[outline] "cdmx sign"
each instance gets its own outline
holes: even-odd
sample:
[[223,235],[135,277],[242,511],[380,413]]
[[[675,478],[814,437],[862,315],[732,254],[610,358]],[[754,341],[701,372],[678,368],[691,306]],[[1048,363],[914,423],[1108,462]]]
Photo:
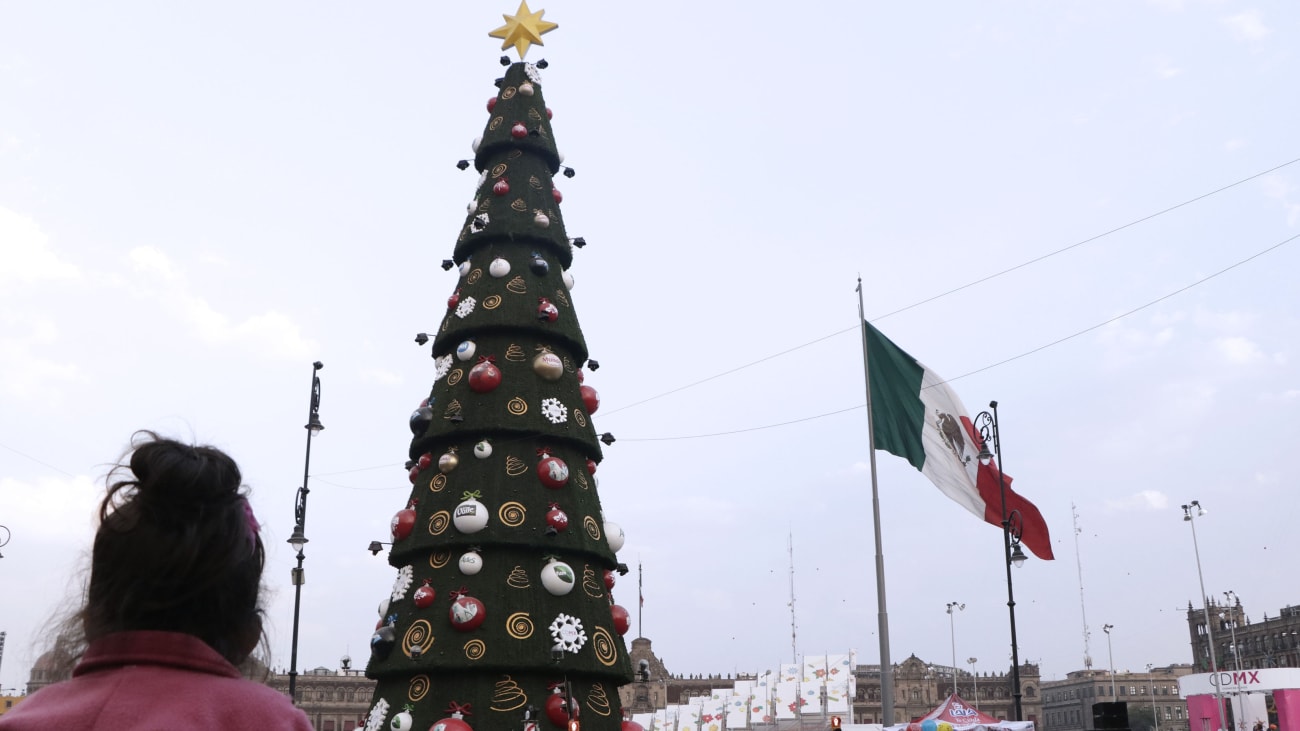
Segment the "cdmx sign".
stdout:
[[1229,685],[1237,686],[1242,685],[1257,685],[1261,683],[1259,676],[1259,671],[1240,671],[1236,672],[1222,672],[1209,674],[1209,680],[1210,684],[1218,687],[1223,687]]
[[1179,678],[1179,693],[1182,698],[1197,695],[1211,695],[1217,693],[1242,693],[1292,689],[1300,689],[1300,668],[1269,668],[1262,669],[1193,674]]

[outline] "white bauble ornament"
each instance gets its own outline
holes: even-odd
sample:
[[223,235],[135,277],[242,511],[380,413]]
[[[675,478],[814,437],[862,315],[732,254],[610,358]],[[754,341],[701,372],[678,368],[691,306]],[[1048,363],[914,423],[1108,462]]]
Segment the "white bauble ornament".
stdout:
[[565,157],[562,151],[557,150],[557,157],[559,162],[563,164]]
[[562,273],[562,280],[567,290],[572,290],[574,287],[574,276],[567,270]]
[[532,96],[535,92],[534,86],[530,82],[525,82],[520,84],[517,89],[519,93],[525,96]]
[[564,596],[571,592],[576,584],[576,578],[572,569],[567,563],[552,559],[541,570],[541,582],[546,590],[554,596]]
[[536,226],[543,228],[548,228],[550,224],[550,219],[545,213],[538,211],[535,215],[533,221]]
[[480,145],[482,140],[481,136],[479,137],[475,137],[471,143],[471,147],[472,151],[476,153]]
[[477,198],[467,204],[467,213],[472,213],[476,210],[477,206]]
[[465,534],[475,533],[486,527],[489,517],[487,508],[480,502],[474,499],[467,499],[459,504],[455,509],[453,516],[453,523],[457,530]]
[[476,344],[471,340],[461,342],[457,347],[456,352],[457,359],[463,362],[473,359],[476,352]]
[[474,454],[476,458],[485,459],[491,456],[493,452],[492,446],[489,440],[483,439],[476,443],[474,447]]
[[472,263],[468,260],[461,263],[458,268],[461,277],[466,277],[471,272],[472,268]]
[[622,548],[625,542],[625,535],[623,529],[617,523],[606,521],[604,524],[604,530],[607,542],[611,550],[616,553]]
[[378,613],[381,618],[387,617],[390,604],[390,598],[384,598],[378,606]]
[[534,358],[533,365],[535,373],[542,378],[548,381],[557,381],[563,376],[564,370],[563,362],[561,358],[553,352],[547,350],[540,353]]
[[509,274],[511,269],[509,261],[502,257],[496,257],[491,263],[489,267],[489,272],[493,277],[500,278]]
[[413,722],[412,715],[409,711],[405,711],[395,714],[390,722],[390,731],[411,731],[413,728]]
[[467,575],[476,575],[483,569],[483,561],[480,554],[470,550],[461,556],[458,563],[458,567],[462,574]]

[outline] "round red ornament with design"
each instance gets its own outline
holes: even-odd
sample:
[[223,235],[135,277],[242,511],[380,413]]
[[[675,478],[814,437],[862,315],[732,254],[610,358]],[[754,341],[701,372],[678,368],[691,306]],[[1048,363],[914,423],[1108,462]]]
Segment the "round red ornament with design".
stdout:
[[420,470],[426,469],[432,465],[433,461],[433,454],[426,452],[417,459],[417,465]]
[[448,298],[447,303],[448,309],[454,309],[459,302],[461,289],[458,289]]
[[611,570],[606,569],[603,574],[603,582],[607,590],[611,590],[614,588],[616,581],[616,574]]
[[580,394],[589,414],[594,414],[598,410],[600,402],[598,393],[593,387],[583,384],[580,388]]
[[594,475],[597,470],[597,463],[592,459],[588,458],[586,462],[587,470],[590,474]]
[[[429,731],[473,731],[472,727],[463,720],[463,715],[458,705],[453,702],[452,707],[458,709],[449,716],[438,721],[430,727]],[[467,708],[464,712],[469,712]]]
[[502,378],[501,370],[494,363],[494,356],[484,356],[479,358],[479,362],[470,370],[468,381],[470,389],[477,393],[489,393],[500,385]]
[[493,193],[498,196],[502,196],[507,195],[510,191],[510,186],[508,182],[504,177],[496,181],[493,186]]
[[453,600],[449,612],[449,618],[453,628],[464,633],[476,629],[483,624],[486,614],[485,606],[480,600],[468,595],[465,589],[452,592]]
[[552,489],[560,489],[567,484],[570,474],[567,464],[560,458],[551,456],[546,450],[539,450],[540,459],[537,465],[538,478],[545,487]]
[[548,528],[546,532],[550,535],[558,534],[566,531],[569,526],[569,519],[566,513],[560,509],[558,503],[551,503],[545,517]]
[[412,483],[415,483],[420,473],[420,468],[417,466],[412,466],[408,472],[409,478]]
[[498,99],[497,97],[493,97],[488,100],[486,105],[489,112],[493,111]]
[[411,534],[416,520],[416,512],[414,508],[417,501],[411,500],[406,508],[397,512],[392,519],[390,525],[390,530],[393,541],[395,542],[403,540]]
[[519,139],[528,136],[528,131],[525,125],[521,122],[517,122],[512,125],[511,132],[512,137]]
[[564,699],[558,689],[548,697],[545,704],[545,712],[549,720],[558,728],[567,729],[570,716],[575,719],[579,717],[580,713],[579,705],[576,699],[570,699],[569,712],[566,714]]
[[546,322],[554,322],[558,319],[559,313],[558,308],[545,297],[539,297],[539,304],[537,310],[537,319]]
[[417,608],[423,609],[429,607],[434,601],[436,597],[436,592],[431,586],[432,579],[423,579],[423,585],[416,590],[413,594],[413,601]]
[[616,604],[611,604],[611,612],[615,629],[621,635],[625,635],[630,627],[630,619],[627,610],[621,606]]
[[621,726],[621,731],[645,731],[643,725],[631,720],[623,720]]
[[561,203],[563,199],[563,194],[556,188],[552,188],[552,196],[554,200],[557,204]]

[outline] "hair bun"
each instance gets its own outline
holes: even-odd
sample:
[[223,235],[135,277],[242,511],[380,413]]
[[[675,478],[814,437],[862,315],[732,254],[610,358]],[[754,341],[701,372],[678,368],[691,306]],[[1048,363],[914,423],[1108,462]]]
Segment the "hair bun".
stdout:
[[168,504],[224,502],[238,497],[242,480],[238,467],[232,459],[219,450],[206,446],[193,446],[145,432],[150,440],[136,446],[130,458],[129,466],[136,478],[136,490],[141,499],[159,504]]

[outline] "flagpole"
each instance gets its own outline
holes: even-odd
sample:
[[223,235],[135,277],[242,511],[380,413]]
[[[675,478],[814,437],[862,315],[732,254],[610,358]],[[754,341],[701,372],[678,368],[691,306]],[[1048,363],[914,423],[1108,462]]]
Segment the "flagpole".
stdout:
[[642,624],[644,605],[642,564],[638,559],[638,596],[639,600],[638,605],[638,637],[644,638]]
[[862,340],[868,433],[869,459],[871,476],[873,517],[875,536],[875,556],[878,610],[878,623],[882,709],[881,723],[887,726],[894,723],[894,684],[889,648],[888,617],[886,599],[880,509],[871,403],[870,372],[867,343],[867,333],[862,291],[862,281],[859,275],[856,290],[858,294],[859,318]]

